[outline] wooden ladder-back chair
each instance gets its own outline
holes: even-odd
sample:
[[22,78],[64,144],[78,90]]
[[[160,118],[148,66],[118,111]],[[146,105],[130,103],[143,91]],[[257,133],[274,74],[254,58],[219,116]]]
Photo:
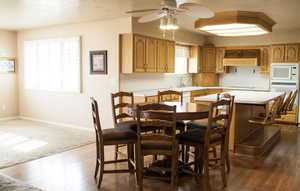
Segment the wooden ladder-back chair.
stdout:
[[290,104],[289,102],[287,109],[287,112],[292,111],[293,111],[293,108],[298,94],[298,90],[295,90],[292,95],[291,98]]
[[[209,174],[210,166],[212,165],[219,168],[221,172],[224,187],[227,185],[225,169],[226,169],[226,159],[228,156],[229,135],[233,109],[234,97],[232,96],[228,99],[222,99],[214,103],[210,103],[209,112],[208,123],[207,128],[198,128],[190,129],[184,133],[179,136],[179,143],[195,147],[195,154],[194,161],[189,164],[194,164],[195,168],[195,172],[198,176],[204,172],[205,183],[208,190],[211,190],[209,179]],[[221,146],[220,153],[220,158],[215,158],[217,157],[211,158],[209,156],[209,151],[217,146]],[[216,112],[220,107],[224,108],[223,112]],[[215,123],[222,124],[218,126],[214,126]],[[211,164],[212,161],[217,161],[217,163]]]
[[264,118],[260,117],[256,117],[248,120],[249,123],[261,125],[270,125],[275,123],[275,119],[277,116],[278,108],[280,107],[281,97],[281,96],[277,98],[276,98],[269,111],[267,111],[265,116]]
[[289,104],[291,101],[293,92],[291,92],[293,91],[289,92],[286,96],[284,100],[284,102],[281,109],[281,113],[282,115],[286,115],[288,110]]
[[158,167],[155,168],[155,171],[159,170],[170,173],[170,176],[163,176],[165,177],[157,176],[156,177],[150,176],[146,176],[150,178],[166,180],[171,180],[171,184],[172,188],[175,188],[177,181],[178,152],[178,144],[176,138],[176,106],[172,106],[156,103],[152,103],[154,104],[137,105],[137,145],[136,143],[137,169],[138,185],[143,186],[143,178],[146,177],[143,173],[144,163],[144,156],[151,155],[163,155],[168,157],[171,161],[170,168],[166,167],[162,168]]
[[[121,128],[126,127],[132,128],[135,132],[136,128],[136,121],[134,117],[130,114],[127,111],[128,108],[133,106],[134,102],[134,96],[132,92],[116,92],[118,93],[113,93],[111,94],[112,108],[114,124],[115,129],[116,128]],[[117,160],[119,154],[124,154],[119,151],[119,148],[123,147],[125,145],[116,145],[115,150],[115,160]]]
[[[128,128],[116,128],[104,129],[102,130],[99,117],[98,105],[97,101],[93,98],[91,98],[92,115],[94,127],[96,135],[96,164],[94,177],[96,178],[100,170],[100,173],[98,181],[98,188],[100,188],[104,173],[125,173],[130,172],[134,173],[135,164],[134,159],[134,145],[137,139],[136,134],[132,129]],[[104,147],[108,145],[117,145],[119,144],[123,144],[127,145],[127,149],[128,155],[126,159],[119,160],[105,161],[105,154]],[[122,162],[128,162],[128,169],[114,170],[105,170],[104,167],[105,164],[119,163]]]
[[178,101],[182,103],[183,103],[183,92],[181,91],[167,90],[165,91],[158,91],[158,102],[171,101]]

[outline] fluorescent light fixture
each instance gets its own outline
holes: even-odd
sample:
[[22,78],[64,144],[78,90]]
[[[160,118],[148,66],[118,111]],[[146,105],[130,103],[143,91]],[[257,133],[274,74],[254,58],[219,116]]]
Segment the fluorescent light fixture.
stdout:
[[261,12],[236,11],[228,11],[226,12],[222,12],[216,13],[214,17],[206,19],[198,19],[195,23],[195,28],[199,30],[203,31],[219,36],[248,36],[263,35],[272,32],[272,28],[274,24],[276,24],[273,20],[263,13]]

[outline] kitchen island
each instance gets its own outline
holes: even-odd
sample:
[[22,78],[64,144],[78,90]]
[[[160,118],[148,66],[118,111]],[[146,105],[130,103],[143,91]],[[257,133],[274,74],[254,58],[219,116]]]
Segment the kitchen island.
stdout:
[[[278,92],[268,92],[246,91],[231,91],[226,93],[228,93],[235,96],[235,104],[234,104],[232,120],[230,129],[229,144],[229,150],[233,153],[232,158],[238,160],[234,160],[255,167],[260,163],[260,159],[263,159],[266,154],[277,144],[280,139],[280,130],[278,127],[271,125],[264,127],[260,125],[255,125],[248,122],[248,120],[259,115],[259,113],[265,113],[268,109],[268,105],[274,100],[284,93]],[[210,95],[197,97],[194,100],[199,103],[207,104],[211,102],[215,102],[217,99],[217,94]]]

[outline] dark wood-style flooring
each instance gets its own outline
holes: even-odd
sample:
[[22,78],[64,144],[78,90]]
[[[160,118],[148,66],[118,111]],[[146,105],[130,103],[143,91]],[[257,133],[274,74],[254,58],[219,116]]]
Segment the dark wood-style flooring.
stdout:
[[[300,191],[300,131],[294,127],[283,127],[281,141],[263,162],[261,167],[257,169],[251,169],[233,165],[232,170],[228,177],[228,185],[224,190],[221,185],[221,178],[218,171],[212,174],[211,183],[213,190],[238,191]],[[43,189],[47,191],[96,191],[97,189],[93,174],[95,162],[95,145],[91,144],[77,149],[17,165],[16,166],[0,170],[0,172],[7,175]],[[131,191],[138,190],[135,185],[135,179],[133,175],[125,174],[105,174],[102,185],[101,190],[106,191]],[[178,191],[187,191],[206,190],[201,185],[196,183],[195,179],[189,177],[180,179]],[[169,190],[169,184],[160,181],[150,180],[144,180],[144,191],[164,191]],[[107,148],[107,154],[112,156],[112,148]],[[118,168],[122,165],[110,166],[110,168]]]

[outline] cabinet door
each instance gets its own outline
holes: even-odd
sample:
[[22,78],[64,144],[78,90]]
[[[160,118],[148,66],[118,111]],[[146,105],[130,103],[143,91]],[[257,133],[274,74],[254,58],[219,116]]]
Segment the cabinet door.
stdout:
[[152,38],[147,38],[146,41],[146,72],[152,72],[150,73],[156,72],[157,60],[157,40]]
[[163,73],[167,71],[167,44],[165,40],[157,40],[157,72]]
[[216,48],[216,73],[224,73],[225,71],[225,67],[223,65],[223,60],[225,53],[225,48]]
[[134,72],[145,72],[146,70],[146,38],[141,36],[135,35],[134,38]]
[[260,71],[262,74],[267,73],[271,72],[270,71],[270,48],[268,47],[263,47],[259,50],[261,50],[260,67],[261,71]]
[[285,62],[298,62],[299,60],[299,45],[297,44],[287,44],[285,48]]
[[175,71],[175,42],[171,41],[167,41],[167,73],[174,73]]
[[216,54],[215,48],[211,47],[206,47],[204,48],[203,49],[203,53],[204,59],[203,57],[204,66],[205,66],[203,70],[203,72],[211,73],[215,73],[216,71],[216,62],[215,55],[216,57],[215,52]]
[[272,62],[284,62],[285,60],[285,46],[283,45],[273,45],[272,48]]

